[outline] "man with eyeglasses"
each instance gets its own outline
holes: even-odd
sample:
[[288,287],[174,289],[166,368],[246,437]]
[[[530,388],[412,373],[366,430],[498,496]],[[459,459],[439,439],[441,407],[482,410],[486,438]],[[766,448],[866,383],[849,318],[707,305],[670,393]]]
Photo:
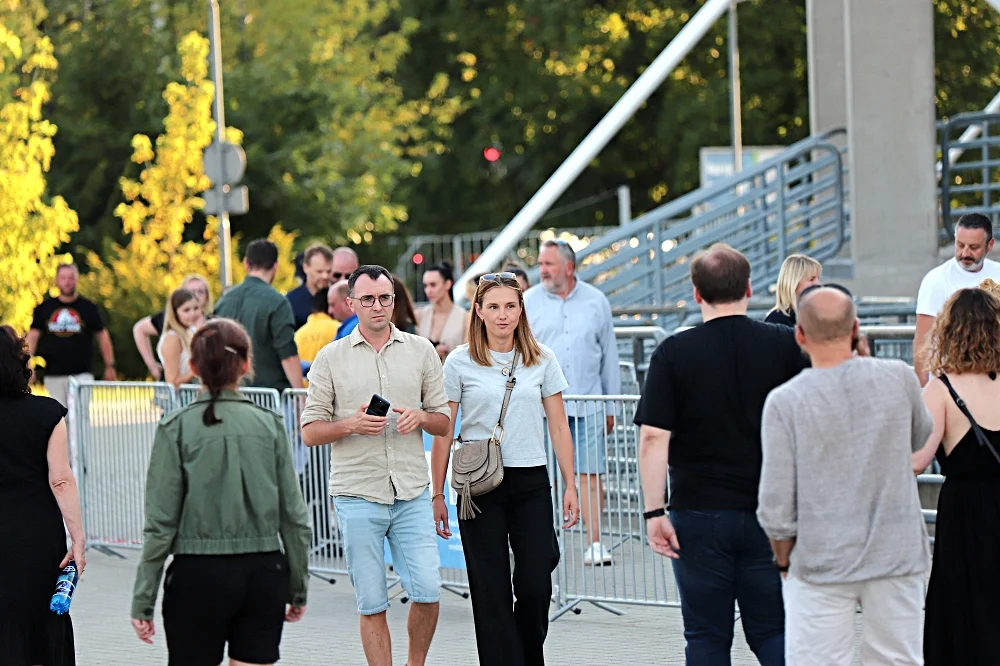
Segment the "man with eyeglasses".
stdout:
[[347,280],[359,267],[359,261],[358,256],[354,250],[348,247],[341,246],[333,250],[333,264],[330,283],[334,284],[342,280]]
[[[410,599],[408,665],[423,666],[437,625],[440,595],[439,554],[434,530],[427,461],[421,430],[438,437],[451,434],[450,413],[444,388],[442,364],[429,340],[400,331],[391,322],[394,305],[394,282],[389,272],[381,266],[362,266],[348,279],[348,301],[359,322],[351,334],[321,349],[310,370],[307,402],[301,417],[303,439],[307,446],[330,445],[330,491],[342,535],[350,578],[356,594],[363,647],[369,664],[391,664],[392,654],[386,611],[389,605],[384,557],[384,540],[389,541],[393,564]],[[374,394],[384,398],[391,408],[385,417],[367,413]]]

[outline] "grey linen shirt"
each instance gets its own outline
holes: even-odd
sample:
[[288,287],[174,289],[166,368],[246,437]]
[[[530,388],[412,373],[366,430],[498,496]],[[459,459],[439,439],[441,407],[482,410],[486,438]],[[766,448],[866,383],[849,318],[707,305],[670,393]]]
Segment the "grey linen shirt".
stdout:
[[329,491],[331,496],[351,496],[382,504],[391,504],[396,500],[412,500],[421,494],[429,484],[428,465],[421,429],[402,436],[397,429],[397,415],[391,408],[422,408],[425,412],[450,415],[443,383],[442,363],[429,340],[403,332],[392,326],[390,338],[379,353],[368,343],[357,328],[346,337],[328,345],[319,352],[310,369],[307,401],[301,416],[302,427],[315,421],[335,422],[351,417],[377,393],[390,402],[389,421],[381,434],[376,436],[350,435],[331,444]]
[[[530,326],[537,340],[552,349],[568,383],[565,393],[572,395],[616,395],[621,393],[621,373],[612,313],[607,297],[597,288],[577,278],[577,284],[565,299],[549,292],[541,284],[530,288],[524,295],[524,305]],[[566,406],[568,416],[576,416],[577,404],[569,401]],[[607,408],[614,415],[615,403],[609,402]]]
[[831,369],[808,369],[770,393],[764,406],[762,431],[763,459],[757,516],[764,531],[774,540],[797,539],[790,559],[791,575],[810,584],[836,584],[923,573],[930,567],[928,542],[910,456],[924,445],[933,428],[933,420],[924,405],[914,370],[900,361],[857,357]]

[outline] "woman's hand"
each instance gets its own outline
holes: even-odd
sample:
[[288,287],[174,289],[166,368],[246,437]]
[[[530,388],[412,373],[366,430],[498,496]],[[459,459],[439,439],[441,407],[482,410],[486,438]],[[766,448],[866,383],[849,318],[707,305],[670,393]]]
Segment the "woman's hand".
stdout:
[[569,483],[564,494],[563,503],[563,512],[565,521],[563,525],[563,529],[568,529],[576,525],[579,520],[580,511],[579,500],[575,484]]
[[132,619],[132,626],[138,638],[142,641],[148,644],[153,644],[152,638],[155,634],[155,625],[153,620],[142,620]]
[[300,621],[304,616],[306,612],[306,606],[301,606],[289,605],[285,617],[286,622],[293,623]]
[[71,548],[62,561],[59,566],[60,569],[64,568],[71,560],[74,561],[79,576],[82,577],[86,564],[86,548],[85,539],[72,539]]
[[446,359],[447,355],[451,350],[448,346],[443,343],[439,343],[436,347],[436,350],[439,356],[442,360]]
[[449,528],[448,513],[447,505],[443,496],[439,494],[435,498],[432,503],[435,528],[438,535],[442,538],[448,540],[452,535]]

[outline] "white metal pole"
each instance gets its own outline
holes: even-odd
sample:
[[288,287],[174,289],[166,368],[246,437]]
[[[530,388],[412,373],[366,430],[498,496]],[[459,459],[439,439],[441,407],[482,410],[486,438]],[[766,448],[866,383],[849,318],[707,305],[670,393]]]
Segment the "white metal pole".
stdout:
[[740,65],[739,50],[737,11],[738,0],[733,0],[729,6],[728,29],[729,63],[730,67],[732,140],[734,155],[735,173],[741,173],[743,166],[743,153],[741,99]]
[[485,272],[501,261],[617,133],[729,7],[731,0],[707,0],[700,10],[694,14],[662,52],[638,78],[606,115],[549,178],[505,228],[461,276],[456,284],[463,290],[465,282],[477,273]]
[[619,218],[619,222],[622,227],[626,225],[632,220],[630,193],[629,186],[622,185],[617,188],[617,194]]
[[218,0],[208,0],[210,55],[211,74],[215,90],[213,113],[216,123],[216,141],[220,146],[217,152],[219,159],[219,173],[223,177],[220,182],[214,184],[222,210],[218,216],[219,222],[220,268],[219,274],[222,290],[227,289],[232,283],[232,269],[230,259],[231,235],[229,213],[225,206],[224,190],[225,186],[223,153],[221,145],[225,142],[225,126],[222,61],[221,50],[221,33]]

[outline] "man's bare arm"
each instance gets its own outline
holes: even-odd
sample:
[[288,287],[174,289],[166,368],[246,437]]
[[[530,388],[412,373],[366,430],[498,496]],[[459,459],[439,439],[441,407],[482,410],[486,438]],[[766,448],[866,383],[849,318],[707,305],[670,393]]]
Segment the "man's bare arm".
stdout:
[[639,461],[640,475],[646,511],[662,508],[666,505],[666,485],[667,481],[670,432],[650,426],[640,426]]
[[777,566],[784,567],[789,565],[790,555],[796,543],[796,537],[786,540],[780,540],[770,539],[770,542]]
[[281,361],[284,372],[293,389],[300,389],[304,388],[301,364],[298,354],[290,357],[286,358]]

